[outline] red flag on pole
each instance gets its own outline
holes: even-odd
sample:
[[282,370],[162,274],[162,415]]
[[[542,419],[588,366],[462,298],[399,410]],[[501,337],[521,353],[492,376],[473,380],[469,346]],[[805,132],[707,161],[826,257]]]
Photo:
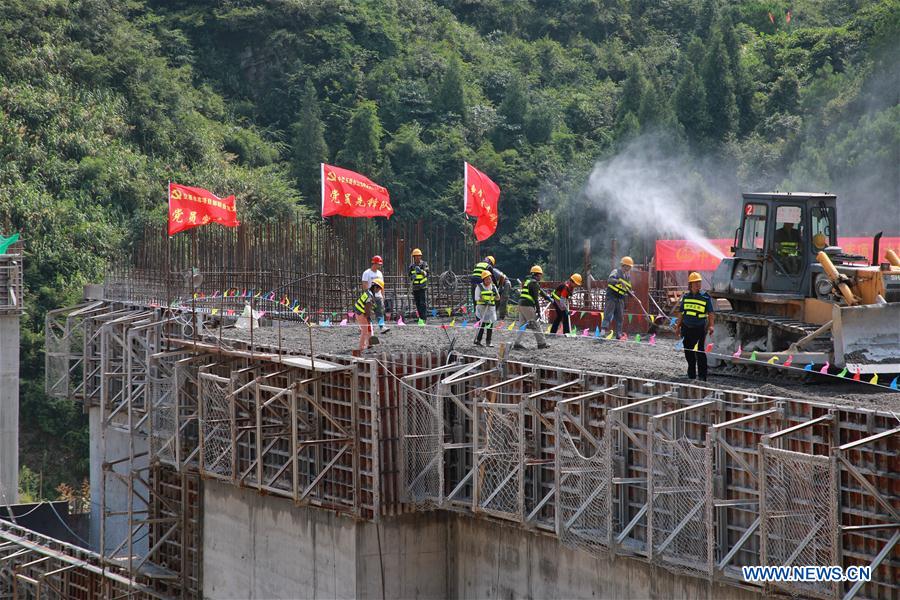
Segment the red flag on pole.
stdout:
[[488,238],[496,231],[498,220],[498,203],[501,189],[488,177],[470,164],[465,161],[464,166],[465,173],[464,182],[465,213],[478,218],[474,230],[476,238],[479,242]]
[[322,217],[337,215],[352,217],[384,217],[389,218],[394,212],[387,189],[373,182],[366,177],[356,172],[322,163],[321,168],[322,190]]
[[169,182],[168,199],[169,210],[168,231],[169,236],[182,231],[212,222],[216,222],[228,227],[234,227],[240,224],[237,218],[234,195],[221,199],[203,188],[191,187]]

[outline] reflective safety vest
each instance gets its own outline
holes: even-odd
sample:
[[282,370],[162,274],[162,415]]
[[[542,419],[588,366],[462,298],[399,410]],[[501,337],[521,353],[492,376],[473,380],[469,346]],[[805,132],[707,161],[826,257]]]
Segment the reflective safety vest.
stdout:
[[523,283],[520,292],[520,300],[519,304],[522,306],[536,306],[536,300],[531,294],[529,289],[531,284],[536,281],[529,276]]
[[366,314],[366,304],[371,301],[374,301],[375,296],[370,290],[364,291],[356,302],[354,306],[355,311],[359,314]]
[[477,305],[481,305],[492,306],[496,304],[496,300],[498,295],[493,287],[489,289],[482,289],[479,296],[477,301]]
[[795,242],[778,242],[778,251],[781,255],[790,256],[799,256],[799,243]]
[[627,296],[632,289],[632,283],[620,273],[616,269],[616,282],[608,282],[607,289],[613,291],[620,296]]
[[409,272],[412,283],[415,288],[425,287],[428,280],[426,272],[427,265],[423,262],[417,265],[415,263],[410,266]]
[[711,298],[705,294],[686,294],[681,299],[680,307],[685,323],[690,325],[707,320],[708,312],[711,312]]
[[486,261],[483,261],[476,264],[473,271],[472,276],[476,277],[480,280],[485,270],[490,270],[490,263]]

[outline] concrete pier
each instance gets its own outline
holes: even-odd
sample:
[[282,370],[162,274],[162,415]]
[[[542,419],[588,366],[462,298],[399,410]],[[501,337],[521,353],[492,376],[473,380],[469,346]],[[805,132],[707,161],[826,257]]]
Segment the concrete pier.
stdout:
[[19,468],[18,451],[19,417],[19,358],[20,326],[19,321],[22,310],[21,255],[0,254],[0,505],[16,503],[18,498],[18,472]]
[[713,583],[701,578],[671,572],[637,560],[621,557],[604,559],[561,545],[554,537],[486,519],[442,511],[387,517],[376,523],[356,521],[321,510],[294,506],[291,502],[219,482],[207,481],[204,494],[203,595],[208,598],[445,598],[474,599],[531,598],[581,598],[636,599],[690,598],[700,600],[726,597],[739,600],[759,598],[759,592]]

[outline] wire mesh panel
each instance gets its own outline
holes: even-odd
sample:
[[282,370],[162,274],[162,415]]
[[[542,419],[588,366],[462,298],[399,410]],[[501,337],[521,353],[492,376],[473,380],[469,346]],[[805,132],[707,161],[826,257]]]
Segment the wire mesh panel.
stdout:
[[[839,564],[835,544],[837,522],[834,518],[833,505],[836,500],[835,482],[829,458],[774,448],[761,446],[763,462],[763,490],[761,501],[763,547],[762,558],[764,565],[805,566],[829,566]],[[834,594],[833,583],[825,582],[810,583],[780,582],[775,585],[794,593],[830,597]]]
[[[582,440],[574,439],[558,415],[557,426],[559,441],[559,448],[556,458],[559,480],[556,503],[557,517],[557,535],[564,544],[598,554],[608,547],[610,532],[610,491],[612,471],[609,437],[604,435],[596,447],[591,447]],[[593,450],[592,454],[584,453],[589,447]]]
[[439,395],[417,390],[404,386],[401,390],[401,454],[404,472],[404,501],[419,504],[440,504],[442,498],[443,482],[443,402]]
[[149,398],[151,410],[150,448],[151,454],[161,461],[172,465],[176,463],[175,451],[176,447],[175,439],[178,428],[177,419],[177,395],[179,371],[175,367],[173,357],[167,359],[152,359],[151,364],[151,374],[149,378]]
[[710,449],[696,445],[685,437],[673,440],[661,432],[654,432],[652,441],[653,467],[651,472],[652,506],[650,513],[652,550],[657,559],[706,572],[710,570],[710,558],[708,546],[710,524],[708,520],[711,488],[708,484],[711,476],[712,456]]
[[202,446],[202,469],[205,474],[229,480],[233,475],[232,457],[233,453],[233,438],[230,402],[230,383],[229,379],[206,373],[199,373],[201,412]]
[[524,517],[524,482],[523,478],[524,462],[524,417],[522,405],[478,402],[476,406],[476,418],[475,453],[476,457],[474,509],[507,519],[521,521]]

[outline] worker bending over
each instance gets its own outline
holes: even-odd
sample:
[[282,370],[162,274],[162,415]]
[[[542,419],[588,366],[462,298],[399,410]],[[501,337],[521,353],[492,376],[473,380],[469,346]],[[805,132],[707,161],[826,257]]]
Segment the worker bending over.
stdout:
[[563,334],[569,334],[571,325],[570,318],[570,307],[572,295],[576,286],[580,286],[583,280],[580,274],[574,273],[567,281],[557,287],[551,295],[551,300],[556,310],[556,316],[549,332],[554,335],[562,322]]
[[496,301],[498,296],[496,288],[493,283],[491,273],[485,270],[482,276],[482,282],[476,288],[476,316],[479,320],[479,325],[478,330],[474,344],[480,346],[484,331],[487,329],[486,346],[491,347],[492,332],[494,323],[497,319],[496,308]]
[[707,380],[707,359],[705,351],[707,333],[712,336],[714,329],[714,304],[712,298],[706,293],[700,291],[702,279],[700,274],[696,272],[691,272],[688,279],[688,291],[682,296],[679,306],[680,313],[675,329],[676,336],[682,336],[685,355],[688,365],[688,378],[693,379]]
[[[371,267],[362,274],[361,286],[364,291],[370,289],[372,282],[379,280],[384,281],[384,276],[381,270],[383,266],[383,258],[379,255],[375,255],[371,260]],[[378,323],[380,333],[385,333],[389,330],[384,327],[384,298],[383,293],[384,285],[383,282],[375,297],[374,315]]]
[[634,264],[633,259],[629,256],[624,256],[620,262],[620,267],[612,270],[607,280],[607,289],[605,299],[605,310],[601,326],[601,336],[605,336],[613,321],[619,328],[618,334],[624,333],[624,311],[627,298],[632,293],[632,285],[630,277],[630,272]]
[[359,297],[354,306],[354,310],[357,316],[357,322],[360,328],[360,336],[358,350],[360,353],[370,347],[370,340],[372,336],[372,321],[375,315],[376,298],[376,294],[384,289],[384,281],[379,279],[372,281],[370,288],[365,290]]
[[477,263],[474,268],[470,280],[473,304],[473,305],[477,306],[476,288],[482,283],[484,272],[488,272],[496,280],[497,273],[495,269],[496,259],[492,256],[486,256],[483,260]]
[[427,290],[429,271],[429,266],[422,258],[422,251],[416,247],[411,254],[413,262],[409,267],[408,272],[413,291],[413,296],[419,318],[424,322],[427,320]]
[[529,275],[522,284],[519,301],[517,325],[519,330],[516,336],[513,348],[521,350],[526,349],[520,342],[526,328],[529,327],[533,330],[538,350],[549,347],[537,321],[538,312],[538,296],[542,297],[549,302],[553,302],[551,298],[539,285],[543,275],[543,270],[539,265],[531,267]]

